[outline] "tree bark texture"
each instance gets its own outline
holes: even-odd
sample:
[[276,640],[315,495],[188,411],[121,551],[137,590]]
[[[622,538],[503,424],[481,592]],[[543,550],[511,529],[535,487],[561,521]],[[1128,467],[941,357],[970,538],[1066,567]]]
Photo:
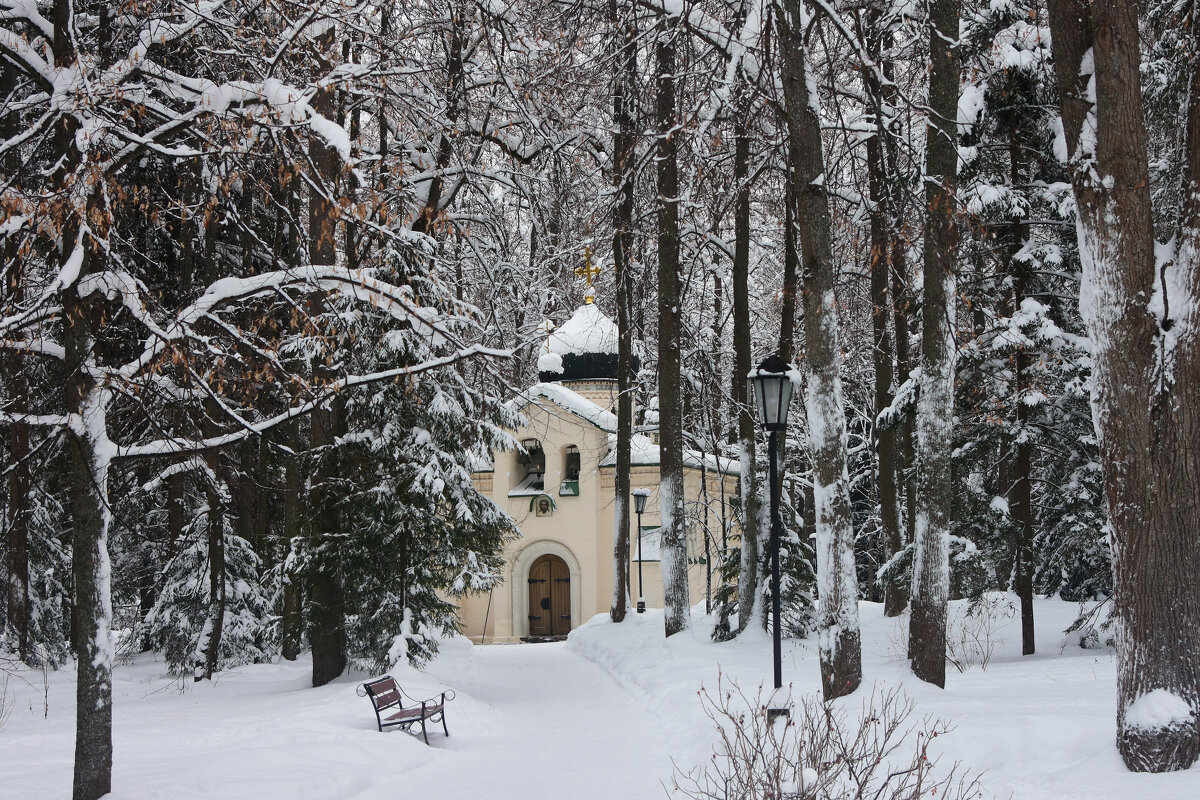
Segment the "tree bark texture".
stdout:
[[[28,461],[30,453],[30,428],[26,423],[13,422],[8,425],[9,450],[12,461],[8,479],[6,562],[7,584],[6,625],[16,641],[18,659],[28,661],[30,656],[29,643],[30,606],[29,591],[29,532],[31,473]],[[29,410],[28,385],[25,374],[25,358],[14,349],[4,356],[5,383],[8,391],[8,408],[11,414],[18,415]],[[3,251],[3,267],[6,271],[5,314],[13,313],[24,301],[24,271],[14,243],[7,239]],[[0,96],[9,97],[17,81],[16,71],[9,63],[1,63],[0,68]],[[6,139],[15,133],[20,117],[11,112],[3,117],[0,139]],[[0,167],[9,174],[16,174],[16,151],[6,155]]]
[[[1010,485],[1009,506],[1016,528],[1014,547],[1014,587],[1019,598],[1022,628],[1022,655],[1030,655],[1035,653],[1034,595],[1033,579],[1036,568],[1034,545],[1035,511],[1033,505],[1033,472],[1034,444],[1032,432],[1027,430],[1031,423],[1032,409],[1024,400],[1033,387],[1029,384],[1033,355],[1024,347],[1020,347],[1015,357],[1015,382],[1017,439],[1014,446],[1011,481],[1004,485]],[[1019,255],[1028,240],[1028,226],[1020,214],[1012,218],[1009,266],[1014,292],[1014,309],[1019,311],[1028,291],[1028,267],[1019,260]],[[1010,142],[1010,185],[1021,185],[1025,158],[1019,130],[1013,130]]]
[[301,566],[303,539],[300,507],[303,484],[300,459],[294,454],[303,450],[299,422],[293,422],[289,428],[288,440],[293,452],[286,455],[284,482],[285,511],[284,528],[288,550],[282,570],[283,596],[283,605],[281,617],[281,656],[290,661],[297,658],[301,648],[304,624],[302,603],[303,589],[303,576]]
[[208,509],[207,521],[209,584],[209,612],[197,650],[197,661],[194,680],[210,680],[219,667],[219,656],[226,604],[225,559],[225,543],[224,530],[226,509],[218,486],[210,485],[206,490]]
[[929,35],[932,65],[929,81],[925,189],[926,206],[920,397],[917,412],[917,449],[921,467],[917,482],[917,506],[914,536],[915,544],[908,655],[915,676],[925,681],[944,688],[949,577],[949,539],[953,513],[954,488],[952,466],[955,362],[956,263],[958,244],[955,202],[957,178],[957,109],[960,83],[959,60],[952,46],[958,41],[960,0],[931,0],[929,18]]
[[[893,333],[895,337],[896,369],[894,381],[898,388],[910,378],[912,364],[909,322],[911,308],[906,248],[907,244],[898,231],[893,231],[890,243],[890,262],[891,294],[893,310]],[[917,496],[915,472],[912,468],[915,462],[915,423],[910,413],[900,424],[896,440],[897,468],[897,482],[903,489],[903,504],[904,512],[903,527],[905,542],[912,542],[915,537],[916,503]]]
[[[465,72],[464,49],[467,44],[466,16],[467,12],[461,0],[453,0],[450,4],[449,26],[446,41],[446,84],[445,88],[447,119],[456,125],[463,111],[465,93]],[[442,131],[436,157],[436,166],[427,185],[427,189],[422,207],[412,225],[413,233],[431,233],[445,203],[443,196],[445,189],[443,173],[449,166],[454,153],[454,145],[450,131]]]
[[[12,461],[8,482],[6,556],[7,587],[6,624],[15,638],[18,658],[24,662],[30,659],[29,526],[31,513],[30,494],[32,482],[30,466],[30,427],[22,423],[10,423],[8,430],[9,448]],[[25,360],[14,351],[5,356],[6,381],[11,399],[9,405],[10,413],[17,414],[29,411],[27,386],[24,374]],[[9,294],[15,303],[19,301],[19,288]],[[17,270],[16,264],[10,262],[10,269]]]
[[[74,585],[72,642],[77,664],[76,693],[76,729],[72,792],[73,800],[96,800],[111,791],[112,759],[112,670],[114,658],[112,637],[111,574],[107,538],[110,517],[107,489],[112,444],[108,439],[106,419],[108,389],[97,385],[89,368],[97,358],[95,330],[103,313],[98,295],[80,297],[76,283],[94,269],[93,257],[101,257],[85,249],[76,282],[61,291],[63,363],[64,373],[70,377],[64,384],[64,408],[78,423],[66,428],[64,442],[67,456],[70,493],[68,505],[72,526],[72,570]],[[82,159],[74,141],[78,123],[68,114],[55,129],[55,149],[58,159],[54,180],[64,199],[59,236],[63,244],[60,259],[70,258],[80,232],[78,198],[70,190],[67,179],[72,168]],[[53,10],[53,49],[56,68],[70,68],[78,64],[72,33],[73,4],[66,0],[55,0]],[[95,233],[103,236],[104,209],[96,208]],[[86,199],[88,213],[97,199],[94,194]]]
[[734,211],[735,243],[732,267],[732,302],[734,357],[731,392],[737,415],[737,434],[741,499],[741,543],[738,585],[738,632],[753,626],[761,629],[764,622],[765,607],[762,601],[761,584],[764,568],[762,549],[768,522],[764,517],[756,454],[756,425],[747,376],[753,367],[749,294],[750,228],[751,222],[749,164],[750,135],[747,122],[751,103],[749,89],[739,83],[737,112],[734,121],[734,180],[737,194]]
[[[865,82],[875,118],[875,135],[867,141],[867,160],[871,206],[870,217],[870,288],[872,303],[874,382],[874,418],[892,404],[894,383],[894,355],[889,327],[890,298],[891,244],[895,237],[896,205],[892,194],[895,184],[885,153],[885,140],[889,136],[886,100],[880,74],[869,69]],[[877,422],[873,427],[876,456],[876,480],[885,563],[890,562],[904,547],[899,505],[897,441],[899,431],[893,426],[881,430]],[[868,52],[881,71],[886,31],[881,30],[879,7],[873,6],[868,11]],[[897,617],[907,607],[907,594],[895,579],[890,576],[883,584],[885,616]]]
[[799,200],[797,196],[797,188],[792,181],[786,181],[785,186],[784,233],[784,267],[781,297],[781,317],[778,355],[786,362],[793,363],[795,356],[795,326],[800,266],[799,247],[797,242],[795,213]]
[[[65,372],[72,377],[65,383],[65,409],[80,422],[67,428],[65,437],[70,489],[69,509],[72,525],[72,567],[74,584],[73,645],[77,663],[77,699],[73,799],[94,800],[111,791],[112,749],[112,670],[114,657],[112,636],[111,569],[107,547],[109,518],[107,484],[112,445],[107,436],[106,423],[107,390],[97,385],[87,367],[96,357],[95,329],[103,312],[96,294],[82,299],[73,286],[61,292],[64,319],[63,336]],[[87,275],[91,259],[85,254],[79,277]],[[73,234],[64,241],[75,241]]]
[[[72,553],[75,604],[73,616],[74,648],[77,663],[76,722],[73,791],[73,800],[95,800],[111,791],[112,756],[112,669],[114,656],[111,634],[112,616],[109,555],[107,550],[108,502],[103,492],[107,482],[106,438],[69,430],[66,437],[71,491],[69,506],[73,528]],[[98,401],[99,389],[82,379],[68,384],[69,408],[89,419],[88,431],[102,431],[104,411]],[[63,334],[70,359],[90,348],[87,335]],[[86,323],[80,323],[77,328],[91,327]]]
[[665,633],[668,637],[689,627],[690,602],[687,565],[687,532],[684,508],[681,370],[681,284],[679,270],[679,242],[676,86],[676,22],[666,22],[656,42],[656,124],[658,213],[657,218],[658,288],[657,296],[658,332],[661,556],[661,565],[664,590]]
[[[338,537],[340,530],[335,496],[339,473],[336,449],[337,437],[345,431],[337,398],[313,410],[311,417],[311,445],[320,463],[312,482],[317,503],[312,528],[313,542],[307,571],[309,604],[308,631],[313,660],[312,681],[314,687],[323,685],[341,675],[347,665],[343,588]],[[310,256],[313,264],[336,264],[334,228],[335,213],[334,204],[314,191],[310,196],[310,209],[324,209],[310,212]],[[332,190],[337,172],[337,152],[322,143],[312,157],[325,186]],[[326,88],[317,93],[313,102],[314,109],[330,118],[335,114],[335,97],[332,89]],[[318,46],[332,58],[335,28],[331,28],[317,39]],[[318,356],[313,378],[319,381],[330,377],[328,368]]]
[[[1148,160],[1148,140],[1141,95],[1138,4],[1134,2],[1086,3],[1079,0],[1057,0],[1049,5],[1056,71],[1075,200],[1083,278],[1080,308],[1093,348],[1093,416],[1100,441],[1114,557],[1114,611],[1117,621],[1118,703],[1116,745],[1130,770],[1156,772],[1189,768],[1200,754],[1200,605],[1200,586],[1193,571],[1200,560],[1200,494],[1200,341],[1196,308],[1200,293],[1200,77],[1193,62],[1186,125],[1184,190],[1174,265],[1165,265],[1160,276],[1156,261]],[[1142,714],[1146,702],[1174,710],[1174,714]],[[1161,310],[1146,302],[1161,291]]]
[[829,208],[824,182],[823,150],[817,97],[807,80],[806,49],[803,39],[803,0],[787,0],[781,26],[782,74],[789,148],[789,176],[798,202],[795,216],[801,247],[806,362],[809,370],[806,399],[815,506],[817,564],[819,587],[817,622],[823,694],[829,700],[853,692],[861,682],[861,640],[847,461],[847,435],[839,368],[838,320]]
[[321,463],[313,482],[318,505],[313,526],[313,541],[307,566],[309,607],[308,633],[313,659],[312,682],[314,687],[324,685],[341,675],[347,665],[344,594],[339,543],[340,525],[334,494],[338,469],[335,449],[337,436],[345,433],[336,399],[328,406],[315,409],[312,415],[312,446]]
[[620,44],[614,68],[613,113],[615,125],[613,183],[617,196],[613,212],[613,235],[612,246],[615,278],[618,333],[617,463],[615,473],[614,577],[613,596],[610,617],[615,622],[622,622],[628,610],[630,550],[630,497],[633,421],[633,322],[632,318],[633,286],[630,258],[632,247],[636,130],[633,109],[637,76],[636,22],[631,8],[614,0],[610,0],[609,8],[616,39]]

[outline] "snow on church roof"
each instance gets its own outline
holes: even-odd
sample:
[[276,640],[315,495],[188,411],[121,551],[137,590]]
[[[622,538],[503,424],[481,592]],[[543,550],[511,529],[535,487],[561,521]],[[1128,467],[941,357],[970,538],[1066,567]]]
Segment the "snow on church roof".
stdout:
[[[738,464],[735,460],[693,450],[685,449],[683,453],[684,466],[693,469],[705,469],[726,474],[738,472]],[[647,436],[635,433],[631,442],[631,466],[658,466],[661,462],[660,446]],[[616,463],[615,440],[610,436],[610,450],[600,462],[599,467],[613,467]]]
[[[609,450],[599,463],[600,467],[614,467],[616,463],[615,436],[617,429],[616,415],[561,384],[543,382],[534,384],[510,403],[510,408],[516,411],[530,403],[547,400],[610,434],[608,443]],[[738,464],[736,460],[707,453],[684,449],[684,467],[728,474],[737,472]],[[635,434],[631,442],[631,466],[658,466],[661,459],[659,445],[645,435]]]
[[566,387],[560,384],[542,382],[533,385],[514,401],[514,407],[519,408],[540,398],[548,400],[608,433],[615,433],[617,429],[617,421],[616,416],[599,405]]
[[578,355],[588,353],[617,354],[619,337],[617,325],[593,304],[586,304],[579,307],[570,319],[550,334],[547,344],[550,353],[561,355],[573,354]]

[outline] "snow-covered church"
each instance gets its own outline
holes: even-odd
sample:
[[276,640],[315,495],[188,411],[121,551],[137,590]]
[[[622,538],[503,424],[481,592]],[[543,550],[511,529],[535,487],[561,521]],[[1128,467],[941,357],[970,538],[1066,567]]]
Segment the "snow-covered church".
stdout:
[[[559,637],[611,606],[613,591],[618,328],[593,302],[590,294],[568,321],[548,335],[538,362],[539,381],[512,401],[528,423],[513,434],[523,448],[494,454],[494,463],[481,465],[473,474],[474,485],[514,519],[522,534],[507,548],[503,583],[488,594],[464,597],[460,609],[464,633],[477,643],[498,643]],[[730,502],[736,492],[736,468],[729,460],[686,451],[685,488],[689,527],[689,583],[693,605],[705,599],[704,517],[719,544],[722,520],[735,517]],[[661,609],[663,593],[659,559],[659,449],[653,425],[646,425],[633,436],[631,486],[651,491],[642,520],[642,577],[647,607]],[[633,614],[638,592],[637,523],[631,500],[630,610]]]

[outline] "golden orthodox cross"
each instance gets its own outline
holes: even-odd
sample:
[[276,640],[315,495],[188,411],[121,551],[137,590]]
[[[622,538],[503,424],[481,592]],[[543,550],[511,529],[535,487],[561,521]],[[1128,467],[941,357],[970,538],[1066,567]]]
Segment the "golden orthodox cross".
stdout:
[[592,289],[593,280],[602,273],[601,268],[592,265],[590,246],[585,248],[585,265],[577,268],[573,271],[577,276],[585,279],[587,288],[585,295],[585,304],[591,304],[594,299],[594,292]]

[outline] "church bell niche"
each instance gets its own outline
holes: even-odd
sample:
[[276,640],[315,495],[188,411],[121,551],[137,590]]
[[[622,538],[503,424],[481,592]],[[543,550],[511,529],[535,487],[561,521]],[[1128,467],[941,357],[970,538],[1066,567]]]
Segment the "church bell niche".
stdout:
[[559,487],[559,496],[579,497],[580,491],[581,454],[577,445],[567,445],[564,454],[564,465],[563,478]]
[[545,453],[539,440],[532,438],[522,440],[522,449],[517,452],[517,464],[522,467],[524,475],[518,476],[522,481],[529,478],[540,481],[546,470],[546,458]]
[[565,468],[564,475],[566,480],[573,481],[578,481],[581,469],[581,455],[578,446],[574,445],[570,445],[566,448],[565,457]]

